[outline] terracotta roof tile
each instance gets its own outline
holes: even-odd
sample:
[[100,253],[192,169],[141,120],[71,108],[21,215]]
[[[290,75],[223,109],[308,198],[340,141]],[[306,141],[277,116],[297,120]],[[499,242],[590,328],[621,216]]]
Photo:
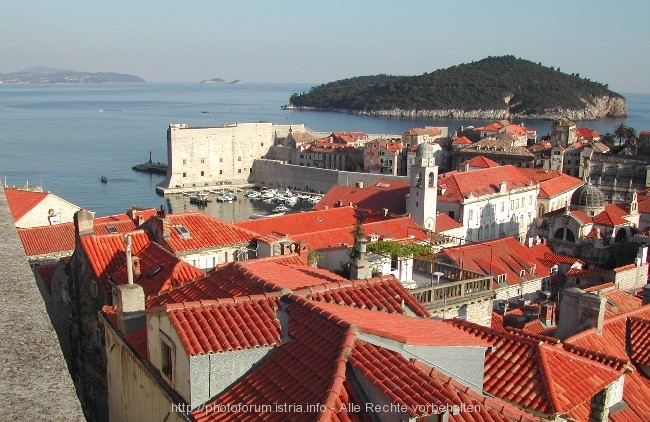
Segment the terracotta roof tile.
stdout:
[[351,202],[357,208],[381,211],[386,207],[391,214],[404,214],[406,211],[406,197],[409,192],[411,183],[391,180],[379,180],[371,185],[361,188],[336,185],[330,189],[318,203],[314,206],[313,210],[322,210],[326,207],[331,208],[337,207],[339,202],[347,207]]
[[298,295],[292,295],[291,298],[308,309],[329,314],[330,318],[334,318],[348,325],[353,325],[361,332],[395,340],[405,344],[417,345],[472,346],[486,347],[491,346],[490,342],[476,338],[441,320],[411,317],[402,315],[357,308],[334,303],[318,302],[310,302]]
[[593,218],[594,223],[608,227],[613,227],[621,225],[629,225],[629,221],[625,220],[617,215],[608,211],[603,211]]
[[[81,236],[80,241],[81,245],[89,261],[95,276],[102,283],[106,283],[110,275],[118,271],[126,262],[126,250],[124,238],[122,234],[115,234],[113,235],[93,235]],[[139,230],[131,233],[132,245],[132,254],[136,255],[152,241],[145,232]]]
[[[141,272],[141,276],[133,281],[141,285],[147,298],[155,297],[166,291],[184,284],[199,277],[204,276],[205,272],[181,260],[153,241],[145,246],[135,255],[139,260]],[[111,280],[117,285],[126,284],[128,281],[128,276],[126,264],[110,275]]]
[[435,229],[436,233],[442,233],[446,231],[456,229],[464,226],[463,225],[450,217],[447,214],[441,213],[436,216]]
[[544,198],[551,198],[577,188],[585,183],[582,180],[554,170],[549,170],[525,168],[520,168],[519,170],[526,175],[537,182],[540,186],[540,192],[539,197]]
[[[28,228],[18,228],[17,231],[26,253],[28,257],[42,255],[64,252],[72,253],[75,248],[75,231],[73,222],[52,225]],[[136,224],[125,214],[98,218],[93,221],[93,227],[95,235],[127,233],[131,232],[137,229]]]
[[628,322],[630,337],[630,357],[631,361],[638,365],[645,366],[650,366],[650,320],[634,317],[630,317]]
[[5,194],[8,205],[15,223],[16,222],[25,215],[47,197],[51,193],[31,191],[17,189],[5,188]]
[[559,341],[548,338],[544,341],[515,332],[499,332],[465,321],[454,319],[451,323],[481,338],[494,342],[494,352],[486,354],[483,389],[489,393],[546,415],[565,414],[585,403],[589,403],[593,395],[622,376],[624,368],[611,356],[606,363],[563,349]]
[[[620,359],[628,360],[628,350],[638,359],[644,359],[645,351],[640,355],[634,354],[635,347],[628,349],[628,345],[636,345],[645,344],[645,339],[648,334],[648,327],[646,323],[633,323],[634,320],[650,321],[650,306],[647,305],[632,311],[605,320],[601,334],[596,333],[595,329],[590,329],[566,339],[566,343],[616,356]],[[623,399],[628,407],[610,414],[610,420],[619,421],[650,420],[650,403],[646,400],[650,393],[650,381],[638,369],[626,375],[624,384]]]
[[[497,275],[506,275],[505,283],[513,286],[521,281],[550,276],[550,269],[543,265],[527,246],[521,244],[512,237],[478,243],[470,244],[443,249],[438,255],[459,264],[462,258],[463,268],[485,274],[490,274],[496,279]],[[521,270],[525,271],[524,277],[519,274]],[[531,275],[530,271],[532,267],[536,268]]]
[[353,226],[357,221],[357,214],[355,208],[347,207],[332,208],[327,210],[310,211],[268,218],[244,221],[235,223],[236,226],[264,235],[275,232],[290,235],[309,233],[336,228]]
[[190,356],[253,348],[278,346],[281,342],[281,335],[280,322],[276,314],[279,304],[278,298],[262,297],[247,297],[240,300],[206,301],[183,303],[182,306],[167,306],[151,310],[153,312],[160,309],[168,315],[171,325],[176,332],[186,353]]
[[504,166],[474,170],[474,171],[454,173],[450,172],[443,174],[439,180],[439,186],[446,185],[446,190],[444,194],[438,195],[438,200],[446,202],[456,202],[471,195],[475,197],[492,194],[500,191],[501,182],[505,182],[508,190],[525,187],[534,182],[515,167],[509,165]]
[[460,166],[467,165],[471,167],[484,168],[488,168],[499,167],[499,164],[483,156],[478,156],[468,160],[467,160],[459,164]]
[[[380,235],[380,239],[389,238],[397,241],[401,240],[408,241],[422,241],[428,239],[427,235],[410,216],[362,224],[363,231],[368,234],[373,233]],[[333,247],[338,247],[343,245],[352,246],[355,241],[352,234],[353,225],[345,227],[290,236],[292,240],[305,242],[309,245],[310,249],[323,249]]]
[[405,314],[408,308],[419,317],[429,317],[429,313],[402,285],[395,277],[375,277],[370,279],[356,280],[350,286],[340,285],[325,285],[294,292],[315,301],[333,303],[365,309],[364,308],[392,313]]
[[[166,215],[170,219],[171,229],[171,237],[164,240],[175,253],[189,251],[213,248],[229,245],[247,244],[259,234],[231,224],[226,223],[218,219],[204,213],[196,212],[191,213],[173,214]],[[176,226],[183,226],[191,233],[189,238],[183,237],[178,231],[173,228]]]

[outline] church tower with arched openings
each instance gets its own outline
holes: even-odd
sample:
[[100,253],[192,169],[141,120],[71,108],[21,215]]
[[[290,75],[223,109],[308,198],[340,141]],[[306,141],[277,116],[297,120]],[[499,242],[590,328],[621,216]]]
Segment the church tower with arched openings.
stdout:
[[437,203],[437,189],[438,167],[435,163],[434,154],[434,147],[426,142],[418,145],[415,162],[411,169],[410,192],[407,202],[407,211],[410,215],[412,219],[425,229],[434,231],[436,223]]

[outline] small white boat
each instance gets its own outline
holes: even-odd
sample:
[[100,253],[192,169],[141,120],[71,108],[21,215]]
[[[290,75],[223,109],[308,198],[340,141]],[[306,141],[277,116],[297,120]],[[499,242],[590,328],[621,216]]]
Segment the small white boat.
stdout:
[[260,192],[256,191],[249,191],[244,194],[244,195],[249,198],[257,198],[261,196]]
[[289,208],[282,204],[273,209],[272,212],[277,213],[285,212],[290,210]]
[[235,196],[231,194],[227,193],[221,193],[216,196],[217,201],[220,202],[232,202],[235,200]]

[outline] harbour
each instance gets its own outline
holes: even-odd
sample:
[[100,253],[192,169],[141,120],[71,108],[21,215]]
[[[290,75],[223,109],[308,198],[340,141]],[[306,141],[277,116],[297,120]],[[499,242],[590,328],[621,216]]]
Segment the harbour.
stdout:
[[[139,163],[162,163],[167,161],[167,129],[170,123],[186,123],[191,126],[210,127],[236,123],[266,121],[281,124],[302,124],[317,132],[356,131],[399,134],[414,127],[447,126],[452,130],[461,126],[486,124],[482,121],[383,118],[313,111],[281,110],[292,93],[308,90],[309,84],[255,84],[212,86],[184,83],[149,83],[145,84],[115,84],[0,86],[0,176],[8,185],[40,187],[101,216],[124,212],[135,204],[158,209],[162,205],[170,212],[201,211],[228,221],[238,221],[257,214],[268,215],[275,206],[260,201],[238,200],[231,203],[215,201],[200,209],[179,193],[162,196],[156,193],[157,186],[165,180],[166,174],[136,171],[132,168]],[[650,94],[625,94],[629,104],[629,116],[625,119],[606,119],[578,123],[602,133],[612,132],[621,122],[640,131],[650,129]],[[549,121],[524,121],[525,125],[536,129],[540,138],[549,132]],[[97,109],[125,111],[118,113],[98,113]],[[261,180],[253,182],[261,187],[272,182]],[[100,183],[100,176],[107,177],[107,183]]]

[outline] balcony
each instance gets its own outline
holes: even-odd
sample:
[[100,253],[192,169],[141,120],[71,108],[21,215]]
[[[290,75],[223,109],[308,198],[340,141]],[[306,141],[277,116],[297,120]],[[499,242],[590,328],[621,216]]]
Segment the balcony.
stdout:
[[441,273],[439,282],[436,275],[432,276],[432,285],[427,287],[418,288],[410,291],[413,297],[417,300],[429,311],[435,311],[444,308],[458,306],[475,301],[490,299],[494,297],[494,291],[492,287],[493,280],[491,276],[463,269],[447,264],[435,262],[434,265],[435,272]]

